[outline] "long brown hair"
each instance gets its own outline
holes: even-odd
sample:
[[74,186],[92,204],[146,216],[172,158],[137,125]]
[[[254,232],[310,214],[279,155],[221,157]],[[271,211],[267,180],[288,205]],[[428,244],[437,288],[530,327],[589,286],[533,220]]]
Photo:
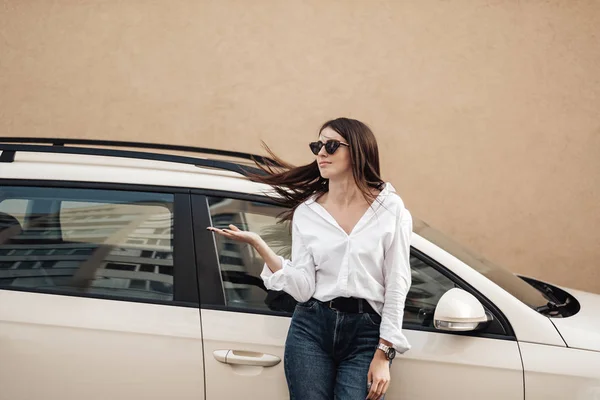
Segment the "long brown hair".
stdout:
[[[321,175],[316,160],[309,164],[301,166],[296,166],[289,164],[273,153],[269,147],[263,143],[264,148],[278,165],[274,164],[256,164],[266,174],[262,175],[254,174],[250,176],[251,180],[272,186],[278,196],[272,196],[272,200],[289,209],[281,215],[282,220],[290,220],[297,206],[315,194],[318,198],[329,190],[328,179],[324,179]],[[343,118],[337,118],[324,123],[320,129],[319,134],[326,128],[330,128],[339,134],[348,142],[353,175],[356,184],[369,204],[376,199],[372,192],[373,188],[380,189],[384,183],[380,176],[380,168],[378,147],[374,134],[367,125],[355,119]]]

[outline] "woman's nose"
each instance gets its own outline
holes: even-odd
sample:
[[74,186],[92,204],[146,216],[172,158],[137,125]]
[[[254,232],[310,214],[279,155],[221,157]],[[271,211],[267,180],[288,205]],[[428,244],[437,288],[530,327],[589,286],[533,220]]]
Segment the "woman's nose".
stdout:
[[319,151],[318,155],[326,157],[328,156],[328,154],[325,149],[325,145],[324,147],[323,145]]

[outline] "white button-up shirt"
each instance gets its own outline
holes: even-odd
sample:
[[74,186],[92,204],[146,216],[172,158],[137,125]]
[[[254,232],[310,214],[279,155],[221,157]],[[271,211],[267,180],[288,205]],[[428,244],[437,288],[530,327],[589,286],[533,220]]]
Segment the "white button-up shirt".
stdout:
[[283,268],[274,273],[265,265],[261,274],[267,288],[271,290],[283,290],[300,302],[308,301],[311,297],[324,302],[340,297],[353,297],[365,299],[381,316],[380,337],[392,343],[397,352],[403,353],[411,348],[402,331],[402,325],[405,300],[411,284],[410,255],[410,243],[412,232],[412,216],[389,182],[384,188],[350,233],[346,233],[324,207],[317,203],[314,196],[297,207],[292,220],[292,261],[281,258]]

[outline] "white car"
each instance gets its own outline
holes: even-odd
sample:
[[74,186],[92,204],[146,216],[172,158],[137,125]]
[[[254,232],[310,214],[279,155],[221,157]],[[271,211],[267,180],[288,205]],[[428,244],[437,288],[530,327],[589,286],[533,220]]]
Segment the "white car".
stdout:
[[[251,247],[213,235],[205,227],[231,224],[260,233],[277,252],[289,258],[290,240],[288,225],[275,223],[282,209],[263,195],[270,188],[251,182],[243,175],[252,168],[247,154],[178,146],[88,140],[0,138],[0,399],[112,399],[288,399],[283,369],[284,342],[295,303],[286,293],[266,291],[259,276],[263,262]],[[501,400],[600,399],[600,296],[560,287],[534,278],[518,276],[475,255],[415,218],[411,257],[413,283],[405,305],[404,331],[413,348],[394,360],[388,399],[496,399]]]

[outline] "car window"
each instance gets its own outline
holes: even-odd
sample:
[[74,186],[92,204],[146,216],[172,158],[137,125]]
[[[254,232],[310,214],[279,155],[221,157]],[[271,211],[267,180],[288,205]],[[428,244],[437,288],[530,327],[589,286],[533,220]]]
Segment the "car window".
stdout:
[[[287,309],[293,310],[293,299],[285,293],[267,291],[260,276],[264,263],[262,259],[252,246],[229,239],[219,235],[215,235],[219,263],[226,303],[228,307],[268,311],[283,311]],[[275,252],[285,258],[291,258],[291,235],[289,223],[285,222],[279,223],[278,216],[286,209],[266,203],[218,197],[207,197],[213,226],[219,228],[226,228],[232,224],[243,230],[248,230],[258,233]],[[284,306],[287,301],[289,307]]]
[[404,320],[404,324],[426,327],[433,327],[433,317],[436,305],[443,294],[456,286],[454,282],[427,263],[412,254],[410,258],[412,283],[405,302]]
[[0,191],[0,288],[26,289],[66,293],[112,296],[163,301],[173,301],[173,194],[101,190],[33,187],[2,187]]
[[6,214],[10,215],[15,218],[19,221],[20,225],[23,225],[27,208],[29,201],[28,199],[6,199],[0,203],[0,212]]

